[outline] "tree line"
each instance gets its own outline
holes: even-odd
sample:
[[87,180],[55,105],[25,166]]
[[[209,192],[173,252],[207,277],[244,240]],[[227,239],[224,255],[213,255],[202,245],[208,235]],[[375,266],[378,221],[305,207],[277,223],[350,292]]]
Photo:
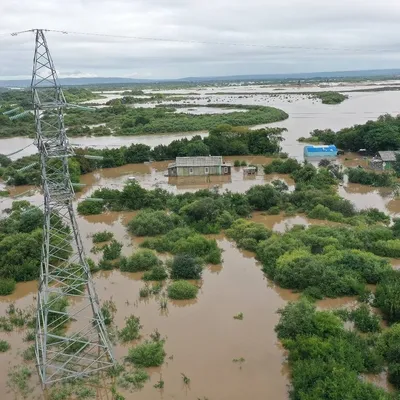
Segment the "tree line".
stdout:
[[351,127],[342,129],[336,132],[330,129],[321,130],[317,129],[312,132],[309,138],[300,138],[299,141],[314,142],[321,142],[325,144],[333,144],[340,149],[348,151],[356,152],[364,148],[368,153],[374,155],[379,151],[392,150],[396,150],[400,148],[400,116],[392,116],[387,114],[381,116],[375,121],[369,121],[365,124],[355,125]]
[[[254,130],[243,128],[236,128],[229,125],[220,125],[210,131],[208,137],[195,136],[190,139],[185,138],[173,141],[168,145],[159,145],[153,148],[143,144],[134,144],[114,149],[95,149],[91,148],[75,149],[76,157],[69,161],[70,172],[73,182],[79,182],[79,175],[91,172],[98,168],[111,168],[133,163],[141,163],[153,160],[155,161],[170,160],[180,156],[237,155],[262,154],[267,155],[277,154],[280,150],[281,134],[286,130],[282,128],[273,128]],[[38,155],[25,157],[12,161],[3,155],[0,155],[0,176],[10,184],[18,185],[31,184],[39,184],[40,178],[39,164],[24,171],[18,171],[26,166],[39,161]],[[103,156],[103,160],[86,160],[85,155]]]

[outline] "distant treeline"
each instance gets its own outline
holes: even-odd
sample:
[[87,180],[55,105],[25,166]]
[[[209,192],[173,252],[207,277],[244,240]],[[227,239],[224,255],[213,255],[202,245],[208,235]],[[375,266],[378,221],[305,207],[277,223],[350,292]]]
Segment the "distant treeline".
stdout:
[[[31,137],[35,135],[35,125],[33,113],[29,113],[15,120],[11,120],[10,117],[20,114],[24,111],[32,110],[33,108],[31,90],[6,90],[4,91],[0,91],[0,138],[20,136],[29,136]],[[102,97],[97,94],[89,90],[82,88],[70,88],[68,89],[64,89],[64,94],[67,102],[72,104],[95,99]],[[4,113],[16,109],[13,113],[4,115]]]
[[370,121],[361,125],[355,125],[349,128],[345,128],[336,132],[330,129],[321,130],[317,129],[310,133],[311,137],[307,138],[300,138],[299,141],[312,142],[321,142],[325,144],[332,144],[341,149],[355,152],[361,149],[365,149],[370,154],[375,154],[379,151],[390,150],[396,150],[400,148],[400,116],[393,117],[387,114],[381,116],[375,121]]
[[[76,157],[70,160],[70,172],[73,181],[79,182],[79,175],[88,173],[98,168],[111,168],[133,163],[141,163],[152,160],[156,161],[171,160],[179,156],[198,156],[219,155],[223,156],[234,155],[270,155],[280,153],[281,133],[286,130],[282,128],[273,128],[254,130],[243,128],[235,128],[229,125],[221,125],[211,130],[209,136],[204,138],[196,136],[190,139],[185,138],[173,141],[168,145],[159,145],[153,148],[143,144],[134,144],[115,149],[95,149],[91,148],[81,149],[75,149]],[[13,162],[4,156],[0,156],[0,176],[10,184],[18,185],[31,184],[39,184],[40,179],[39,164],[18,173],[21,168],[39,161],[38,155],[21,158]],[[102,156],[103,160],[95,160],[85,159],[85,155]]]

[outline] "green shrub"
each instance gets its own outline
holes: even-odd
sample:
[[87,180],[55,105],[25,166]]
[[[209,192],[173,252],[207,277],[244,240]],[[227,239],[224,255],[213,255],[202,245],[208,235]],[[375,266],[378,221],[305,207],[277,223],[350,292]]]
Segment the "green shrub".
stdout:
[[[131,389],[139,390],[143,388],[145,382],[150,379],[149,374],[143,369],[136,369],[133,371],[129,371],[123,372],[121,376],[117,380],[119,386],[125,389]],[[124,397],[120,396],[121,397],[113,397],[113,399],[118,400],[124,400]]]
[[399,258],[400,256],[400,239],[396,239],[392,240],[381,240],[374,243],[372,250],[374,253],[380,256],[387,257]]
[[169,286],[167,290],[168,292],[168,296],[172,299],[180,300],[197,298],[196,297],[198,292],[198,287],[186,281],[179,280],[181,281],[176,281],[174,282]]
[[380,173],[373,171],[368,171],[361,168],[348,168],[347,171],[349,182],[381,187],[388,187],[392,186],[395,182],[395,178],[393,174],[385,173]]
[[133,254],[129,257],[121,259],[120,263],[120,267],[121,271],[128,272],[133,272],[148,271],[154,267],[160,265],[161,263],[157,256],[153,251],[146,249],[140,249]]
[[153,266],[150,270],[151,271],[146,271],[143,276],[142,279],[146,281],[160,281],[164,280],[168,278],[168,274],[166,268],[161,264]]
[[22,356],[25,361],[32,361],[35,357],[35,347],[36,346],[32,345],[23,351]]
[[247,166],[247,162],[244,160],[243,159],[240,163],[240,166],[245,167]]
[[226,231],[227,236],[235,240],[238,246],[238,247],[251,251],[256,251],[257,246],[259,242],[268,239],[272,235],[272,231],[268,229],[262,224],[255,223],[244,219],[238,219],[232,224],[231,228]]
[[200,279],[202,275],[203,270],[201,260],[186,254],[179,254],[174,257],[171,266],[171,278],[175,280],[188,279]]
[[140,324],[140,319],[132,315],[125,319],[126,323],[124,328],[118,332],[118,336],[119,338],[122,342],[126,342],[138,339],[140,338],[140,330],[142,327]]
[[277,333],[279,339],[295,339],[299,336],[308,336],[315,335],[324,338],[338,335],[342,330],[343,324],[341,320],[331,312],[326,311],[316,312],[316,306],[304,298],[299,301],[289,303],[285,308],[278,310],[280,317],[279,323],[276,325],[275,330]]
[[120,257],[122,248],[123,247],[122,243],[119,242],[115,240],[112,240],[112,242],[104,247],[103,250],[103,256],[104,260],[109,261],[114,260]]
[[201,257],[205,262],[209,262],[215,264],[219,264],[221,261],[221,250],[219,249],[216,241],[212,239],[208,239],[203,236],[198,234],[193,235],[185,238],[180,239],[172,245],[171,254],[186,254],[190,255],[194,257]]
[[354,322],[355,327],[360,331],[365,333],[368,332],[379,332],[381,328],[380,327],[380,320],[378,316],[370,312],[369,308],[366,304],[362,304],[356,309],[351,311],[350,315],[350,319]]
[[132,348],[128,350],[128,355],[126,358],[127,361],[133,363],[137,367],[154,367],[162,365],[166,354],[164,350],[164,343],[163,339],[158,341],[147,341]]
[[14,279],[0,279],[0,296],[3,296],[8,295],[14,292],[16,285],[16,283]]
[[286,158],[288,159],[276,159],[272,160],[272,162],[264,167],[264,173],[267,174],[275,173],[286,174],[290,174],[296,171],[301,168],[301,164],[295,159],[291,158]]
[[272,207],[266,212],[270,215],[279,215],[280,213],[280,208],[277,206],[273,206],[275,207]]
[[241,164],[240,160],[235,160],[234,163],[234,167],[240,167],[241,165]]
[[98,232],[93,234],[92,239],[94,243],[99,243],[107,241],[111,241],[109,240],[113,239],[114,235],[112,232],[106,231],[101,231],[103,232]]
[[145,285],[145,286],[139,289],[139,295],[141,298],[145,298],[149,297],[152,293],[152,291],[149,286]]
[[117,311],[116,304],[111,300],[105,300],[101,308],[101,313],[102,313],[105,325],[111,325],[114,319],[115,315]]
[[390,322],[400,322],[400,272],[396,271],[391,271],[393,272],[388,273],[382,281],[378,283],[376,288],[375,299],[375,305],[381,309],[386,319]]
[[170,214],[164,211],[142,210],[129,222],[128,227],[129,232],[137,236],[153,236],[167,233],[167,232],[172,230],[182,224],[182,220],[178,215],[174,214]]
[[114,269],[114,265],[111,261],[102,259],[99,263],[97,267],[98,270],[110,270]]
[[84,215],[92,215],[101,214],[103,210],[104,206],[103,207],[103,202],[94,201],[90,200],[83,200],[82,202],[78,203],[77,210],[79,214]]
[[10,345],[7,341],[3,340],[0,340],[0,352],[5,352],[9,350],[10,349]]
[[348,98],[348,96],[338,92],[334,91],[328,91],[324,92],[318,92],[313,96],[322,100],[322,104],[339,104],[341,103]]

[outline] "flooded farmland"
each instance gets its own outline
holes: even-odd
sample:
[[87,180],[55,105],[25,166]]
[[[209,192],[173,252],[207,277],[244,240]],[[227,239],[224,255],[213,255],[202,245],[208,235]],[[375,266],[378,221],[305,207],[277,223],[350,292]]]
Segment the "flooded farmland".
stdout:
[[[165,337],[167,357],[162,367],[149,369],[151,380],[137,393],[123,393],[127,400],[174,399],[205,399],[214,400],[271,399],[288,400],[289,376],[284,352],[277,340],[274,328],[278,320],[277,310],[289,301],[298,299],[298,294],[278,288],[264,276],[253,254],[240,250],[220,234],[217,238],[218,245],[223,251],[223,264],[218,266],[208,266],[204,272],[199,294],[195,301],[170,301],[167,314],[160,311],[157,295],[143,301],[139,297],[139,289],[145,285],[140,274],[121,273],[119,270],[95,273],[94,279],[101,302],[112,299],[118,306],[115,321],[120,329],[130,314],[140,317],[144,338],[156,329]],[[273,97],[265,95],[212,95],[213,101],[242,104],[258,104],[275,106],[289,113],[289,119],[269,126],[287,127],[282,149],[298,159],[302,158],[303,145],[296,140],[301,136],[307,136],[310,130],[327,128],[338,129],[375,118],[386,112],[394,114],[399,112],[400,92],[380,92],[368,93],[356,92],[349,94],[349,99],[339,105],[327,106],[305,97]],[[87,185],[76,196],[79,201],[102,187],[121,188],[128,178],[134,177],[146,190],[157,187],[178,193],[206,188],[244,192],[254,185],[282,179],[292,191],[295,183],[288,176],[275,174],[265,176],[260,170],[256,177],[244,178],[242,168],[232,168],[232,177],[214,177],[208,181],[202,177],[182,179],[164,177],[168,162],[133,165],[96,171],[80,178]],[[106,229],[113,232],[116,239],[124,244],[123,255],[130,255],[138,246],[142,239],[130,237],[125,227],[135,212],[110,212],[97,216],[77,217],[87,255],[96,260],[98,255],[92,253],[92,234]],[[337,190],[341,196],[353,202],[358,209],[375,207],[394,216],[400,213],[400,201],[394,197],[391,191],[346,183]],[[26,332],[15,331],[11,333],[0,332],[0,338],[11,343],[11,350],[0,354],[0,389],[4,400],[14,399],[14,394],[7,389],[8,372],[13,365],[22,364],[21,352],[29,345],[23,341]],[[194,136],[194,132],[174,134],[125,137],[71,138],[71,142],[78,146],[116,147],[133,143],[145,143],[151,146],[170,143],[173,139]],[[297,224],[325,224],[325,221],[311,220],[302,215],[292,217],[254,213],[253,220],[281,233]],[[10,296],[0,297],[0,307],[2,316],[11,302],[22,308],[34,306],[37,282],[18,283],[16,291]],[[12,196],[18,195],[36,205],[42,205],[42,195],[30,187],[19,187],[12,190]],[[0,140],[2,153],[10,153],[29,144],[33,139],[14,138]],[[322,309],[354,305],[355,299],[351,297],[333,300],[321,300],[317,305]],[[237,159],[261,166],[272,160],[264,157],[226,157],[228,163]],[[365,161],[353,155],[340,158],[342,165],[360,165]],[[127,354],[129,346],[116,345],[115,356],[121,361]],[[35,389],[31,398],[41,398],[37,377],[33,374],[32,383]],[[0,199],[0,210],[10,207],[12,199]],[[157,390],[153,386],[161,377],[165,382],[164,390]],[[182,385],[182,372],[190,378],[190,385]],[[385,378],[369,377],[384,387]],[[17,156],[25,155],[36,150],[31,146]],[[234,320],[233,315],[243,312],[243,321]],[[106,391],[98,399],[111,397],[111,393]],[[239,365],[231,360],[239,358],[246,360]],[[400,264],[399,260],[391,260],[394,267]]]

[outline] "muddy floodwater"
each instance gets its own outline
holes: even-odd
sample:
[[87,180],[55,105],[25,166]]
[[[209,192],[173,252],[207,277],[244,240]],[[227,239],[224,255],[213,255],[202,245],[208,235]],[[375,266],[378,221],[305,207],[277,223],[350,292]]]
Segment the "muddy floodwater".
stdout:
[[[245,398],[258,399],[287,399],[288,372],[284,362],[284,354],[276,338],[274,327],[279,319],[276,310],[284,305],[286,301],[298,297],[276,287],[267,280],[251,254],[240,251],[226,239],[219,239],[218,244],[224,250],[222,266],[205,268],[198,298],[194,301],[170,301],[166,313],[160,312],[157,297],[140,301],[139,290],[144,284],[140,279],[140,274],[130,274],[117,271],[99,273],[95,275],[96,288],[101,301],[112,299],[118,308],[115,321],[119,328],[123,326],[125,317],[133,314],[140,317],[144,337],[157,329],[166,339],[165,349],[167,354],[163,367],[150,369],[151,380],[138,394],[124,393],[127,399],[141,399],[172,398],[176,399],[199,398],[241,400]],[[1,333],[0,338],[10,342],[12,350],[1,355],[0,376],[0,386],[5,388],[9,366],[19,364],[18,349],[27,345],[22,343],[23,333]],[[19,308],[33,305],[36,286],[33,282],[19,284],[14,295],[1,298],[0,308],[3,315],[9,302],[14,301]],[[115,349],[116,358],[120,359],[126,356],[129,346],[118,345]],[[152,386],[161,378],[165,381],[165,387],[162,394]],[[183,386],[181,372],[191,378],[189,387]],[[245,318],[240,322],[232,318],[241,311]],[[240,365],[231,361],[242,357],[246,360]],[[1,399],[13,399],[13,394],[9,393]]]
[[[288,302],[298,299],[298,294],[278,288],[264,276],[254,254],[240,250],[222,235],[214,236],[223,252],[223,265],[206,266],[197,299],[192,301],[169,301],[167,312],[160,312],[158,296],[143,300],[139,298],[139,290],[144,284],[140,274],[121,273],[117,270],[97,273],[93,276],[101,303],[112,298],[117,307],[115,322],[119,328],[123,327],[125,318],[133,314],[139,317],[143,328],[143,340],[156,329],[166,338],[165,348],[167,355],[162,367],[149,369],[151,380],[137,393],[123,392],[127,400],[177,399],[226,400],[288,400],[289,375],[284,352],[277,340],[274,329],[279,317],[276,312]],[[384,113],[397,114],[400,110],[400,92],[348,93],[349,99],[338,105],[329,106],[303,95],[285,95],[284,91],[295,92],[294,88],[279,87],[278,96],[250,94],[254,92],[272,91],[272,87],[248,86],[231,88],[210,88],[194,89],[199,97],[190,103],[205,104],[208,100],[218,103],[271,105],[282,109],[290,115],[286,121],[261,126],[277,126],[287,128],[282,145],[284,151],[301,160],[304,144],[297,142],[298,137],[306,136],[314,129],[330,128],[335,130],[373,119]],[[294,190],[294,181],[287,175],[272,174],[265,176],[261,166],[271,162],[270,157],[225,157],[226,162],[232,163],[237,159],[260,167],[255,177],[244,177],[242,168],[234,166],[230,177],[205,177],[169,178],[165,176],[168,162],[127,165],[123,167],[99,170],[81,177],[81,182],[87,185],[75,196],[79,201],[90,195],[97,189],[107,187],[121,189],[128,180],[135,180],[146,189],[162,188],[176,194],[206,188],[221,191],[244,192],[254,185],[266,183],[278,179],[284,181],[290,190]],[[97,261],[101,255],[91,252],[93,246],[91,234],[105,230],[113,232],[116,239],[124,244],[123,255],[129,255],[137,249],[143,239],[133,237],[127,233],[126,225],[137,212],[108,212],[101,215],[77,217],[79,227],[87,255]],[[400,214],[400,202],[390,190],[345,183],[337,189],[340,195],[353,202],[358,209],[375,207],[394,216]],[[21,353],[29,344],[23,341],[26,332],[16,330],[12,333],[0,332],[0,338],[11,343],[11,350],[0,354],[0,400],[12,400],[16,396],[7,387],[8,373],[11,367],[23,363]],[[153,147],[184,137],[190,137],[197,133],[171,134],[126,137],[70,138],[71,143],[79,147],[93,146],[101,148],[143,143]],[[252,220],[261,223],[277,232],[283,232],[297,224],[336,224],[328,221],[312,220],[303,215],[290,216],[253,213]],[[17,290],[10,296],[0,297],[0,315],[4,315],[9,304],[13,302],[20,308],[34,307],[38,282],[17,283]],[[15,196],[40,206],[44,199],[35,187],[25,186],[11,189],[11,198],[0,198],[0,211],[10,207]],[[27,138],[0,139],[0,153],[8,154],[29,145],[34,140]],[[357,303],[353,296],[339,299],[327,299],[317,302],[318,308],[354,307]],[[344,166],[365,165],[366,160],[354,154],[348,154],[337,160]],[[37,377],[34,372],[30,381],[34,387],[28,398],[43,399]],[[117,358],[121,361],[135,342],[127,345],[116,345],[114,349]],[[388,388],[385,376],[365,376],[376,384]],[[110,92],[96,102],[101,106],[104,101],[122,96],[120,92]],[[97,399],[112,399],[109,388],[98,392]],[[35,146],[30,146],[12,158],[35,153]],[[166,383],[162,392],[152,386],[161,379]],[[202,108],[188,105],[187,112],[202,113]],[[183,385],[182,372],[190,378],[190,385]],[[400,268],[400,260],[392,259],[393,268]],[[241,321],[232,318],[242,312],[245,318]],[[370,87],[366,84],[361,87],[346,86],[347,90]],[[240,364],[231,360],[240,358],[246,360]],[[221,96],[222,91],[235,93]],[[185,91],[175,91],[178,96]],[[317,91],[324,88],[306,89]]]
[[[374,120],[385,113],[396,115],[400,112],[400,91],[372,92],[356,92],[346,93],[350,97],[339,105],[325,105],[307,95],[294,95],[279,93],[273,96],[266,94],[257,94],[264,90],[258,85],[259,90],[254,90],[255,94],[248,94],[248,88],[235,88],[235,95],[219,94],[223,91],[232,91],[227,88],[220,88],[208,89],[200,92],[200,97],[195,100],[185,101],[185,100],[173,103],[179,105],[187,103],[205,105],[209,102],[220,104],[231,104],[262,105],[280,108],[289,114],[289,118],[278,123],[258,125],[251,128],[255,129],[265,127],[281,127],[287,129],[282,144],[282,150],[292,156],[302,160],[304,144],[297,141],[299,137],[307,137],[313,129],[329,129],[337,130],[357,124],[361,124],[369,120]],[[166,144],[183,137],[191,137],[197,134],[205,136],[207,132],[195,132],[129,136],[95,137],[74,137],[70,139],[71,144],[77,147],[113,148],[134,143],[142,143],[153,147],[160,144]],[[0,153],[9,154],[28,146],[34,139],[22,137],[18,138],[0,139]],[[36,147],[30,146],[11,157],[15,158],[36,153]],[[303,88],[302,91],[321,91],[320,88]],[[364,89],[371,86],[358,85],[350,89]],[[98,99],[99,104],[109,99]],[[109,96],[117,97],[122,95],[115,93]],[[196,108],[196,113],[200,113],[202,108]],[[154,102],[146,106],[155,107]],[[271,92],[271,88],[265,91]]]

